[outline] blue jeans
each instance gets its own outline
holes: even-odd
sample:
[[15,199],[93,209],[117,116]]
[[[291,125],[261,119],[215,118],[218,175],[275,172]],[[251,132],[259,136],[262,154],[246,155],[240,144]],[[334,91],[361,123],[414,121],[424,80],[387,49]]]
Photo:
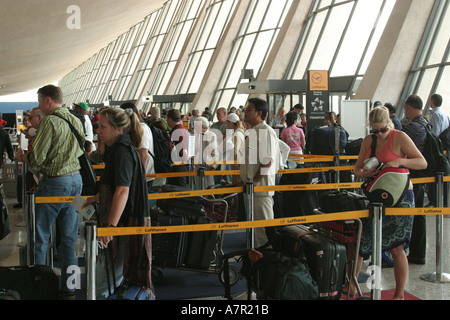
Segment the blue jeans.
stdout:
[[[36,204],[36,211],[35,220],[36,228],[35,251],[35,263],[41,265],[46,265],[47,247],[53,224],[58,221],[61,237],[61,251],[63,259],[61,274],[62,289],[68,291],[74,291],[74,289],[69,290],[67,287],[67,279],[72,274],[67,274],[68,267],[74,265],[78,265],[78,260],[75,255],[75,247],[78,236],[78,223],[79,219],[77,211],[68,203],[51,203],[47,204]],[[46,178],[41,179],[36,193],[36,197],[74,196],[81,193],[82,189],[82,180],[80,174],[70,176]]]

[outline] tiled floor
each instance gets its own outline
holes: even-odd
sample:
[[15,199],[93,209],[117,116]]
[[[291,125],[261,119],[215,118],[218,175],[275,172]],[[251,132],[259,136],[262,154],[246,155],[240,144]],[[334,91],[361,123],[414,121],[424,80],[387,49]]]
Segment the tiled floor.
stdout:
[[[407,283],[405,288],[408,293],[425,300],[450,300],[450,283],[436,283],[424,281],[420,277],[421,275],[436,272],[436,217],[430,215],[427,219],[427,259],[425,265],[418,265],[410,264]],[[11,266],[20,264],[19,257],[19,249],[18,245],[27,239],[24,214],[23,209],[14,209],[13,206],[16,202],[15,199],[7,198],[7,202],[10,214],[10,223],[12,231],[6,238],[0,241],[0,266]],[[445,250],[443,259],[444,273],[450,273],[450,218],[444,216],[444,246]],[[382,271],[382,290],[395,289],[395,284],[394,277],[392,268],[384,268]],[[366,292],[370,291],[365,283],[360,284],[362,292]],[[222,299],[218,296],[217,299]]]

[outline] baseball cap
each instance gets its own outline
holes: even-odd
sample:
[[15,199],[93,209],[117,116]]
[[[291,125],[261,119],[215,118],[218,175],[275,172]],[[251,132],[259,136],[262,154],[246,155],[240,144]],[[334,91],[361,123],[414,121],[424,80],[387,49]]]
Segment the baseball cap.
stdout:
[[87,111],[89,107],[86,103],[82,102],[78,103],[80,104],[75,104],[74,102],[74,106],[80,107],[85,110]]
[[226,120],[232,122],[232,123],[236,123],[240,120],[238,115],[234,113],[229,113],[226,119]]

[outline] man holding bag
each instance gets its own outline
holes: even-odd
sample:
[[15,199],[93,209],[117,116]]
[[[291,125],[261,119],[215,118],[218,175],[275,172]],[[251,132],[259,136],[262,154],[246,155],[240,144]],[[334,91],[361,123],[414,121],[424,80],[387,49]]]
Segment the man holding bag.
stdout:
[[[84,133],[81,121],[71,114],[68,109],[62,107],[63,95],[61,88],[52,85],[48,85],[38,89],[39,108],[45,116],[41,122],[30,153],[18,155],[21,161],[27,161],[31,169],[39,172],[41,176],[35,197],[70,197],[82,193],[82,179],[80,173],[80,166],[78,158],[84,153],[66,121],[67,119],[75,128],[84,141]],[[63,264],[61,272],[62,286],[60,293],[61,299],[70,300],[75,298],[74,289],[67,287],[67,280],[69,276],[67,272],[69,266],[79,265],[75,253],[75,246],[78,235],[78,212],[68,203],[51,203],[49,204],[36,204],[36,231],[35,264],[46,265],[47,247],[53,224],[58,220],[61,236],[61,251],[63,258]]]

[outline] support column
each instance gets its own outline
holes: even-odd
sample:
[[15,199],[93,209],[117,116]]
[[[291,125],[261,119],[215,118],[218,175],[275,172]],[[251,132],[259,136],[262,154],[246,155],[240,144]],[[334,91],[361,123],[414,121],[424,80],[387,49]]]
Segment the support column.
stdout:
[[376,50],[355,96],[355,99],[367,99],[374,101],[390,102],[396,104],[400,101],[401,95],[419,46],[431,12],[434,4],[434,0],[404,0],[397,1]]

